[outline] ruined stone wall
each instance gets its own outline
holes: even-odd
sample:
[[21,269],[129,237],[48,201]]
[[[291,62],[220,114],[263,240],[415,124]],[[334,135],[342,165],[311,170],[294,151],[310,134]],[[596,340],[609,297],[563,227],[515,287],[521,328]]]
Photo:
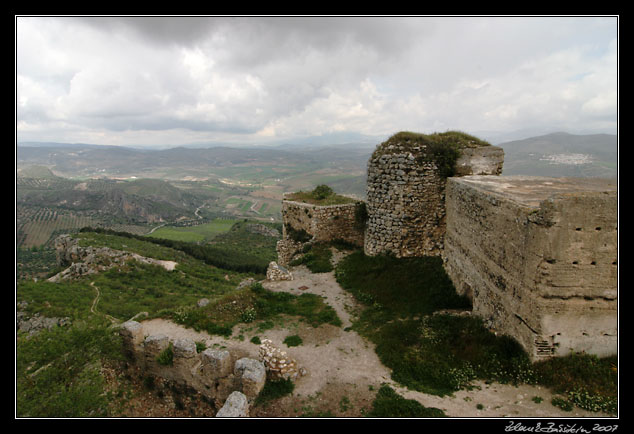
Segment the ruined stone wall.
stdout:
[[[247,401],[251,401],[261,392],[266,380],[266,369],[263,362],[249,357],[236,350],[225,350],[206,349],[200,353],[197,352],[195,342],[190,339],[171,339],[165,335],[145,335],[142,324],[135,321],[128,321],[122,325],[120,331],[127,354],[135,364],[147,374],[159,377],[193,389],[201,393],[220,407],[233,392],[239,392],[245,396]],[[174,362],[166,366],[157,360],[161,353],[171,346]]]
[[468,176],[448,179],[446,195],[447,211],[447,232],[445,237],[443,259],[446,270],[459,292],[469,295],[473,301],[473,311],[499,332],[513,336],[521,343],[532,357],[570,354],[571,350],[601,355],[616,354],[617,346],[617,203],[616,186],[606,181],[591,179]]
[[[381,152],[375,152],[368,163],[367,190],[367,203],[368,219],[363,249],[368,256],[391,252],[398,257],[421,256],[438,256],[442,253],[445,228],[445,191],[446,179],[432,159],[420,158],[425,151],[422,146],[412,146],[408,144],[392,143],[394,144],[382,144]],[[463,149],[456,163],[456,175],[482,174],[497,175],[501,174],[504,154],[501,148],[493,146]]]
[[[277,244],[278,261],[279,265],[287,265],[296,253],[301,250],[305,242],[326,242],[336,240],[341,240],[358,246],[363,247],[364,231],[355,218],[358,202],[344,204],[323,206],[287,200],[283,200],[281,213],[283,220],[283,237]],[[305,241],[297,241],[292,239],[289,229],[296,231],[305,231],[308,237]]]

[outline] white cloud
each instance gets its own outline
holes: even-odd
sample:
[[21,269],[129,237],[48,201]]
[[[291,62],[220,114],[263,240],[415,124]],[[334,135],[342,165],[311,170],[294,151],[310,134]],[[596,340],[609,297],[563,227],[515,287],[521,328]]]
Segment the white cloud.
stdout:
[[224,140],[248,142],[263,139],[284,141],[293,137],[348,131],[371,135],[386,135],[402,129],[425,132],[450,129],[508,131],[533,127],[552,128],[615,129],[617,113],[616,18],[400,18],[180,18],[160,17],[94,18],[18,17],[16,31],[16,98],[18,140],[66,140],[93,139],[112,144],[156,144]]

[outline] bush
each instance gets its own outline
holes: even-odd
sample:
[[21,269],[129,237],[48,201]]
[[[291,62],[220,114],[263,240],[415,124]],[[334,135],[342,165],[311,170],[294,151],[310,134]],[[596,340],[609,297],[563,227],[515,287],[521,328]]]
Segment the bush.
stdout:
[[302,344],[303,342],[301,338],[297,335],[290,335],[285,338],[283,342],[285,344],[289,347],[298,346]]
[[321,184],[316,187],[312,192],[312,196],[316,199],[318,200],[322,200],[334,194],[334,191],[328,186],[324,184]]
[[160,364],[166,366],[172,366],[173,364],[173,346],[171,342],[168,347],[165,349],[157,356],[156,361]]
[[446,416],[442,410],[435,408],[429,408],[425,407],[416,401],[410,399],[406,399],[397,394],[393,389],[386,385],[382,385],[377,394],[373,403],[372,408],[367,415],[368,417],[385,418],[437,418]]
[[257,406],[264,405],[272,400],[280,398],[284,396],[292,393],[294,389],[294,383],[289,379],[284,379],[280,380],[267,380],[262,390],[256,398],[253,405]]

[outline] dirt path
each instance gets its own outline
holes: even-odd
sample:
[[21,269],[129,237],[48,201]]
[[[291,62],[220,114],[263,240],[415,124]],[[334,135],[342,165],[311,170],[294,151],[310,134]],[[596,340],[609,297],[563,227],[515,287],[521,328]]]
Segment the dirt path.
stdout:
[[96,292],[96,296],[94,299],[90,309],[91,313],[102,316],[106,318],[112,323],[114,324],[120,322],[117,319],[107,314],[102,314],[97,311],[97,307],[100,297],[101,294],[99,288],[96,286],[94,281],[90,283],[90,286],[94,288]]
[[[439,408],[449,417],[535,417],[542,418],[565,417],[604,417],[605,415],[584,411],[576,408],[571,412],[566,412],[550,404],[553,395],[545,388],[525,385],[515,387],[510,385],[477,383],[475,389],[470,391],[460,391],[449,397],[441,397],[408,390],[393,382],[390,377],[390,370],[381,364],[374,350],[374,346],[353,331],[345,331],[351,324],[351,316],[357,306],[353,297],[339,286],[334,277],[334,273],[311,274],[303,265],[292,269],[294,281],[263,282],[264,287],[273,291],[285,291],[296,295],[307,292],[319,295],[336,310],[343,323],[342,328],[328,325],[313,328],[300,322],[292,322],[265,332],[258,332],[253,325],[236,326],[233,336],[228,339],[196,332],[162,319],[155,319],[142,322],[147,334],[163,333],[173,338],[184,337],[206,342],[208,347],[216,345],[229,347],[240,350],[250,357],[257,358],[259,346],[249,341],[255,334],[262,339],[267,338],[294,358],[308,373],[296,380],[293,395],[279,400],[276,404],[263,409],[255,408],[251,415],[265,417],[327,415],[342,417],[358,417],[370,409],[376,390],[385,382],[406,398],[416,400],[425,406]],[[298,334],[304,342],[300,346],[288,348],[283,342],[286,336]],[[542,398],[540,403],[532,401],[536,397]]]

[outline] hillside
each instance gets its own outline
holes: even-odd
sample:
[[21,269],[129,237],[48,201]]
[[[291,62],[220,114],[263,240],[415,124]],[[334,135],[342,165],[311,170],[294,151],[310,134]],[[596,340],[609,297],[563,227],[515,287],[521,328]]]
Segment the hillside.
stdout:
[[[65,273],[68,279],[18,282],[16,296],[18,321],[16,375],[17,417],[213,417],[223,403],[160,376],[148,375],[125,354],[116,326],[133,317],[141,322],[149,337],[164,333],[173,340],[186,338],[195,341],[197,351],[228,348],[249,357],[257,357],[260,342],[270,338],[307,370],[290,388],[269,381],[249,412],[252,417],[479,417],[523,416],[553,417],[605,415],[580,400],[572,411],[560,406],[566,389],[550,391],[550,372],[570,370],[570,376],[600,377],[608,400],[601,408],[613,411],[616,372],[610,370],[616,361],[573,357],[559,365],[549,363],[530,366],[517,346],[504,337],[494,336],[476,317],[447,314],[446,310],[466,307],[443,275],[440,262],[424,258],[365,257],[362,252],[334,251],[335,271],[324,273],[310,272],[304,265],[294,269],[296,281],[252,283],[263,276],[210,266],[177,248],[166,247],[150,240],[104,233],[84,232],[78,236],[79,247],[63,251],[103,270],[81,275]],[[132,254],[152,259],[116,261]]]
[[618,137],[614,135],[603,134],[593,135],[577,135],[559,132],[551,134],[498,144],[505,150],[505,157],[503,175],[521,175],[563,177],[594,177],[617,178],[618,156]]

